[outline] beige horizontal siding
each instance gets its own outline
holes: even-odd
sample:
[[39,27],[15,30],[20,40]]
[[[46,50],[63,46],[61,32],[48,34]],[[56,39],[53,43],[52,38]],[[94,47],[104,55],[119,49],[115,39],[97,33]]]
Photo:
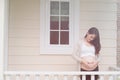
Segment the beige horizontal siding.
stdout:
[[117,1],[115,0],[81,0],[81,2],[87,2],[85,3],[90,2],[95,2],[100,3],[98,2],[107,3],[111,3],[112,2],[113,3]]
[[114,39],[103,39],[105,40],[101,40],[102,47],[104,48],[105,47],[109,47],[109,48],[113,47],[111,48],[116,48],[116,40]]
[[[28,70],[33,71],[77,71],[78,70],[78,66],[76,65],[9,65],[8,71],[9,70],[15,70],[28,71]],[[109,70],[109,66],[111,66],[115,67],[117,65],[115,64],[100,64],[99,67],[100,71],[105,71]],[[60,67],[60,68],[59,69],[59,67]]]
[[[18,30],[13,29],[16,31],[10,32],[9,33],[9,37],[14,38],[37,38],[41,35],[39,35],[39,30],[33,30],[31,29],[30,31],[28,27],[28,30],[24,29],[22,29],[23,31],[20,31],[18,27]],[[22,32],[22,34],[20,33]],[[23,34],[24,34],[24,35],[23,36]]]
[[85,12],[81,12],[81,16],[82,15],[80,19],[83,21],[85,20],[89,21],[87,20],[99,21],[97,20],[102,21],[109,21],[116,20],[116,16],[115,12],[103,12],[89,11],[83,11]]
[[[72,59],[70,58],[72,57],[68,57],[62,56],[64,57],[53,56],[49,57],[51,56],[40,56],[42,57],[36,56],[9,56],[9,61],[10,65],[40,65],[38,64],[45,65],[75,65],[76,63],[76,61]],[[100,56],[100,63],[105,64],[111,64],[116,63],[116,56]],[[112,63],[109,63],[109,61],[111,61],[112,59]]]
[[[32,48],[29,46],[26,47],[24,46],[20,47],[10,47],[9,50],[9,56],[40,56],[40,55],[39,52],[40,54],[39,47],[34,47]],[[116,54],[116,48],[112,48],[111,46],[111,48],[107,47],[105,49],[105,47],[101,49],[100,54],[106,56],[104,55],[109,56],[115,56]],[[44,56],[45,56],[45,55],[44,54]],[[49,54],[49,56],[50,56],[50,55]],[[53,55],[52,54],[52,56],[53,56]]]
[[[8,35],[9,39],[8,44],[9,42],[8,55],[8,70],[31,70],[50,71],[70,71],[77,70],[78,68],[78,66],[76,62],[71,56],[72,55],[57,55],[57,52],[56,55],[41,55],[40,52],[40,0],[10,0],[10,9],[9,20],[10,18],[9,25],[9,33]],[[102,48],[100,53],[101,58],[100,65],[100,70],[108,70],[108,67],[111,66],[116,66],[116,33],[117,29],[116,22],[116,0],[80,0],[80,35],[81,39],[85,34],[88,29],[89,28],[93,26],[97,27],[99,29],[100,33]],[[112,59],[112,64],[111,62]]]
[[51,64],[57,65],[61,65],[59,64],[64,65],[69,65],[76,64],[76,61],[73,59],[71,59],[71,56],[56,56],[58,55],[54,56],[55,55],[51,56],[48,55],[44,56],[9,56],[9,63],[12,64],[16,64],[14,65],[20,64],[18,65],[23,64],[29,64],[33,65],[31,64],[36,65],[37,63],[37,65],[41,64],[42,65],[50,65],[48,64],[53,65]]
[[100,54],[103,56],[114,56],[114,58],[117,54],[116,53],[116,47],[112,48],[111,46],[111,48],[107,47],[105,49],[105,47],[101,49]]
[[120,7],[120,1],[118,0],[118,1],[117,5],[118,3],[117,7],[117,11],[118,9],[117,14],[117,44],[118,42],[117,47],[117,66],[120,67],[120,43],[119,45],[120,41],[120,9],[119,11]]
[[115,21],[81,21],[81,26],[84,26],[79,28],[82,29],[87,29],[92,26],[96,26],[97,27],[103,31],[106,30],[104,31],[111,30],[116,30],[117,29],[116,25],[117,25]]
[[[92,2],[91,0],[87,1],[88,2],[84,1],[83,1],[80,3],[81,7],[81,9],[80,7],[81,11],[93,11],[97,12],[96,11],[105,13],[103,12],[113,12],[118,10],[114,8],[116,8],[116,3],[110,2],[112,3],[109,2],[105,3],[101,1],[102,2],[97,2],[99,0],[96,0],[96,2]],[[106,0],[104,0],[104,1],[105,1]],[[101,5],[102,5],[102,6],[101,7]],[[111,5],[112,5],[112,6],[111,7]],[[89,7],[89,8],[88,9],[88,7]]]
[[60,65],[62,64],[58,65],[48,65],[50,64],[46,65],[35,65],[31,64],[33,65],[9,65],[9,70],[15,70],[28,71],[28,70],[33,71],[76,71],[78,67],[75,65]]
[[9,46],[15,46],[13,47],[18,46],[28,46],[35,47],[39,47],[39,39],[33,38],[26,38],[22,37],[24,38],[10,38],[9,41]]
[[[54,58],[54,61],[53,59],[51,60],[50,57],[47,61],[45,56],[44,58],[43,56],[43,59],[37,59],[31,56],[32,58],[32,62],[29,62],[31,58],[29,57],[28,59],[26,56],[26,58],[24,57],[25,58],[21,57],[17,57],[15,58],[13,57],[9,59],[13,59],[12,58],[15,60],[12,60],[11,64],[9,64],[11,69],[13,69],[18,70],[16,69],[23,70],[49,70],[47,71],[51,70],[55,71],[56,70],[69,70],[67,71],[71,70],[69,71],[76,70],[77,70],[78,66],[77,66],[76,62],[72,61],[73,64],[70,63],[71,59],[69,60],[65,60],[65,59],[61,61],[60,61],[58,58],[56,62]],[[116,61],[116,57],[114,56],[110,57],[112,56],[101,56],[100,66],[100,70],[109,70],[107,69],[111,66],[115,66],[116,64],[115,65]],[[108,62],[112,60],[112,63]],[[27,58],[27,60],[25,59]],[[50,61],[48,61],[49,59]],[[20,63],[21,62],[23,63]]]
[[33,56],[31,55],[36,56],[40,56],[39,52],[40,53],[39,47],[23,46],[16,47],[12,46],[14,47],[10,46],[9,51],[9,55],[12,56],[22,56],[20,55],[24,56],[28,55],[26,56]]
[[108,71],[109,70],[109,66],[116,67],[116,64],[103,64],[101,65],[100,63],[99,69],[102,71]]
[[[116,56],[101,56],[100,59],[100,64],[109,65],[116,64]],[[111,61],[112,61],[112,62],[111,63]]]

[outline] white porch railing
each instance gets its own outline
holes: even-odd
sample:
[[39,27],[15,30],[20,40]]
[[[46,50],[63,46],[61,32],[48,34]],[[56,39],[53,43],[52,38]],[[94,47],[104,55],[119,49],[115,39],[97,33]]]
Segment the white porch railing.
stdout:
[[91,80],[95,80],[94,77],[94,75],[99,75],[99,80],[120,80],[120,72],[118,71],[106,71],[92,72],[41,72],[27,71],[7,71],[5,72],[4,73],[4,80],[78,80],[80,79],[80,75],[82,75],[82,80],[86,80],[85,74],[86,75],[91,75]]

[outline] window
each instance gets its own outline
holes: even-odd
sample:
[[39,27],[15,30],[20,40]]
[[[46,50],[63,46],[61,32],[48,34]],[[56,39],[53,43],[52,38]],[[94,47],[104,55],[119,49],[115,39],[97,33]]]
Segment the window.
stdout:
[[77,38],[78,36],[79,38],[79,20],[80,22],[79,18],[79,14],[80,8],[79,4],[80,4],[79,0],[41,0],[40,3],[40,50],[41,54],[70,54],[72,52],[73,48],[73,46]]
[[63,45],[61,44],[65,45],[69,45],[69,1],[50,1],[50,44],[53,45]]

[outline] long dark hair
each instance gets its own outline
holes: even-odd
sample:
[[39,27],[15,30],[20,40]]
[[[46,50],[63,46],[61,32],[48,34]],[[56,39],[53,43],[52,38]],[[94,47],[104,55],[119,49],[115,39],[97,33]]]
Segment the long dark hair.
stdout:
[[[99,54],[100,48],[101,50],[100,38],[98,29],[94,27],[93,27],[89,29],[88,32],[90,34],[95,34],[96,35],[95,39],[90,42],[93,46],[94,44],[95,50],[95,54]],[[87,37],[87,35],[84,36]]]

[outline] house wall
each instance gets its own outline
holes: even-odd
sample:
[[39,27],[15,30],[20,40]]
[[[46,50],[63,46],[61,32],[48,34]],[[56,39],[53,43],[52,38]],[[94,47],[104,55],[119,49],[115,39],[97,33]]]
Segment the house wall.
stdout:
[[120,9],[119,11],[120,7],[120,1],[118,0],[116,1],[118,1],[117,6],[117,44],[118,42],[117,47],[117,66],[120,67],[120,43],[119,45],[120,41]]
[[[9,28],[8,41],[9,39],[8,46],[9,44],[8,50],[9,48],[8,55],[8,70],[34,70],[39,71],[37,70],[44,71],[70,71],[77,70],[78,67],[76,61],[73,60],[71,56],[71,55],[46,55],[48,54],[42,55],[40,53],[40,0],[10,0],[9,21]],[[99,29],[101,38],[101,42],[102,48],[100,53],[101,58],[100,65],[100,70],[108,70],[108,67],[111,66],[116,66],[116,35],[117,31],[116,20],[116,0],[80,0],[80,37],[83,37],[88,29],[89,28],[93,26],[97,27]]]

